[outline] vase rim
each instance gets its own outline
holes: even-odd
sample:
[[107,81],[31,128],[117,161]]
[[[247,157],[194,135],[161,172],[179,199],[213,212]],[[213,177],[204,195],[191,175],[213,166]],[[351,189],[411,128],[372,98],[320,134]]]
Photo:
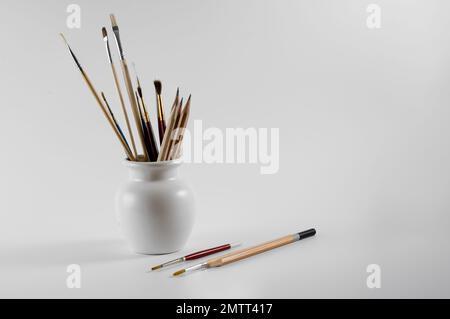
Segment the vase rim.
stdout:
[[171,160],[165,161],[149,162],[145,162],[131,161],[127,159],[123,161],[125,166],[130,167],[163,167],[178,166],[182,163],[182,159],[180,158],[178,159]]

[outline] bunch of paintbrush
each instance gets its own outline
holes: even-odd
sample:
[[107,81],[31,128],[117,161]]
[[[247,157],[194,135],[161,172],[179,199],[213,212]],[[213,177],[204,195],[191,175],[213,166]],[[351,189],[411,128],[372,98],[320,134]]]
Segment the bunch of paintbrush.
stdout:
[[[118,26],[114,15],[110,15],[111,24],[119,56],[122,73],[134,122],[134,129],[131,123],[112,56],[106,27],[102,27],[102,34],[105,45],[108,61],[110,65],[116,90],[118,94],[127,129],[126,133],[121,128],[103,92],[101,92],[101,98],[71,48],[62,34],[64,40],[89,89],[94,96],[103,113],[127,155],[128,160],[135,161],[164,161],[179,158],[181,154],[181,146],[190,111],[190,96],[184,107],[179,98],[179,91],[178,89],[167,126],[166,125],[162,95],[162,83],[158,80],[154,81],[156,96],[156,107],[159,141],[156,140],[147,106],[143,95],[141,83],[136,71],[136,90],[134,89],[127,61],[125,58]],[[133,130],[137,131],[138,141],[142,151],[140,154],[134,137]]]

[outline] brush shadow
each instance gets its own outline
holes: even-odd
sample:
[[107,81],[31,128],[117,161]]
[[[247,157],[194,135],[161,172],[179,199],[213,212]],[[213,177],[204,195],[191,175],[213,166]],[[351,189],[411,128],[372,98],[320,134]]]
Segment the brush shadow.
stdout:
[[86,264],[105,263],[117,261],[145,258],[145,255],[138,255],[130,252],[125,242],[119,239],[95,239],[91,240],[78,240],[38,243],[15,245],[0,248],[1,267],[12,267],[16,268],[21,267],[27,268],[32,267],[38,267],[65,266],[71,264]]

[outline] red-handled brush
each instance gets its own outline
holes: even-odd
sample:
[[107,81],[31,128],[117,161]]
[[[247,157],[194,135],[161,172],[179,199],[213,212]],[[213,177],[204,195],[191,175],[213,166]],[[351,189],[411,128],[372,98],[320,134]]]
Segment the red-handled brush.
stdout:
[[219,246],[192,253],[188,255],[175,259],[159,265],[152,267],[152,271],[165,267],[186,261],[198,259],[207,256],[223,251],[227,250],[240,245],[241,244],[226,244]]

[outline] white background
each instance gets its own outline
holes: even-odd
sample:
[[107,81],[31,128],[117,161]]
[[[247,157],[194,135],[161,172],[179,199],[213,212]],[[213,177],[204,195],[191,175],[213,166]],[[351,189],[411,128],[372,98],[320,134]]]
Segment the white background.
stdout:
[[[171,298],[350,297],[366,298],[415,297],[450,297],[449,253],[450,199],[449,105],[450,7],[448,1],[377,1],[381,8],[381,29],[368,29],[366,25],[368,1],[286,1],[199,1],[76,1],[81,7],[81,29],[66,28],[67,1],[1,1],[0,118],[0,199],[0,297],[102,297]],[[153,109],[153,79],[162,79],[164,96],[169,105],[177,86],[193,96],[191,120],[202,119],[205,127],[275,127],[280,129],[280,171],[274,175],[260,175],[258,165],[188,164],[181,168],[181,175],[189,181],[196,193],[197,213],[195,228],[184,250],[170,256],[137,256],[129,251],[115,224],[114,192],[127,177],[122,161],[123,154],[57,33],[64,32],[97,88],[105,91],[117,111],[119,106],[103,46],[100,27],[109,25],[109,13],[116,13],[128,59],[135,62]],[[188,252],[231,241],[250,245],[315,226],[318,236],[220,269],[199,272],[182,278],[170,278],[171,271],[146,274],[147,267]],[[374,262],[382,268],[382,288],[366,288],[366,267]],[[82,289],[66,288],[67,265],[80,264],[82,271]]]

